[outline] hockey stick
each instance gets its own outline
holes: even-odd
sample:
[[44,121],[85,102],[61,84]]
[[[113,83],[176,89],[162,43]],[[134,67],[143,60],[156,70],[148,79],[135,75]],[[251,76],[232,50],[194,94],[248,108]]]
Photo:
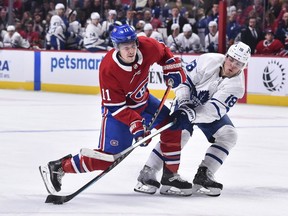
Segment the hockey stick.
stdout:
[[[173,125],[172,121],[171,123],[168,124],[159,129],[154,133],[149,135],[150,136],[145,137],[141,140],[130,147],[122,152],[122,155],[119,157],[106,169],[79,189],[73,193],[69,195],[53,195],[51,194],[47,196],[45,203],[62,204],[69,201],[75,197],[90,186],[96,182],[109,172],[115,167],[131,153],[136,147],[140,145],[139,143],[141,142],[141,144],[155,136],[161,132],[167,129]],[[169,85],[166,90],[164,95],[160,103],[158,108],[152,118],[150,123],[149,123],[148,127],[151,127],[154,123],[162,108],[163,107],[172,85]],[[137,145],[135,144],[138,143]]]
[[105,175],[109,172],[115,167],[131,153],[136,147],[167,129],[173,125],[173,123],[171,122],[159,129],[155,132],[144,138],[138,142],[137,142],[133,145],[134,147],[122,154],[106,169],[98,175],[83,186],[75,192],[69,195],[53,195],[51,194],[47,196],[45,203],[62,204],[69,201],[86,189],[90,186],[96,182]]
[[[128,148],[121,152],[117,154],[113,155],[102,152],[96,151],[92,149],[84,148],[81,149],[80,152],[81,155],[84,156],[91,158],[98,159],[110,162],[112,162],[114,161],[130,150],[135,148],[147,141],[149,138],[146,139],[146,137],[140,141],[135,143]],[[169,84],[160,103],[158,108],[154,114],[147,128],[150,130],[161,110],[164,105],[165,102],[171,89],[172,83],[170,82],[173,82],[169,80]]]

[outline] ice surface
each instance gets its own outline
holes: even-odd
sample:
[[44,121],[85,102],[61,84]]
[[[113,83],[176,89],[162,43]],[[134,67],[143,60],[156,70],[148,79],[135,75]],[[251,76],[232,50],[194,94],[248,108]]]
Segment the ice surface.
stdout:
[[[71,153],[76,155],[81,147],[93,148],[97,146],[101,119],[99,96],[6,90],[0,90],[0,150],[1,154],[0,167],[0,215],[42,216],[75,215],[153,215],[234,216],[243,215],[280,216],[287,215],[288,193],[288,168],[287,164],[288,144],[286,137],[288,133],[288,108],[238,104],[231,110],[229,115],[238,129],[239,137],[237,145],[231,152],[222,168],[216,173],[216,179],[225,185],[221,197],[201,197],[192,195],[191,197],[169,197],[158,194],[152,195],[139,194],[133,191],[138,175],[158,137],[154,139],[148,147],[139,147],[113,170],[81,194],[66,204],[62,205],[44,204],[47,194],[38,170],[38,166]],[[181,161],[180,173],[185,179],[192,181],[198,166],[204,156],[205,152],[209,145],[201,131],[196,129],[193,136],[183,151]],[[76,175],[72,174],[64,176],[62,194],[70,194],[94,177],[97,173],[92,173]]]

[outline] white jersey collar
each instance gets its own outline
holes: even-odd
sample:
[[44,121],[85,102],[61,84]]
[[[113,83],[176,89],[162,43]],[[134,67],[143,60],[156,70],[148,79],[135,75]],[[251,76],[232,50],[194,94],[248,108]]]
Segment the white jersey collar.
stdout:
[[[134,64],[129,66],[121,64],[118,59],[117,56],[118,50],[114,50],[113,55],[112,53],[112,57],[115,62],[119,67],[125,71],[130,72],[132,72],[132,67],[135,63]],[[137,64],[141,65],[143,61],[143,55],[139,49],[137,49],[137,51],[138,59]]]

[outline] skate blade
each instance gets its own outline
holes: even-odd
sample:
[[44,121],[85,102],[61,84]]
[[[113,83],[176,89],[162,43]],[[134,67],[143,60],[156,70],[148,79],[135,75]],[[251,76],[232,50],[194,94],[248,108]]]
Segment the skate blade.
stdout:
[[145,185],[140,182],[139,181],[135,187],[134,186],[134,191],[137,192],[149,194],[155,194],[158,188],[154,186],[150,185]]
[[192,194],[192,188],[186,189],[182,189],[171,186],[163,185],[160,190],[160,194],[164,195],[181,196],[191,196]]
[[200,185],[195,184],[194,186],[193,184],[193,194],[197,194],[202,195],[212,196],[216,197],[221,195],[221,189],[219,188],[214,188],[210,187],[206,188]]
[[52,185],[50,178],[50,172],[47,166],[39,166],[39,170],[44,183],[46,189],[49,194],[55,194],[56,192],[55,188]]

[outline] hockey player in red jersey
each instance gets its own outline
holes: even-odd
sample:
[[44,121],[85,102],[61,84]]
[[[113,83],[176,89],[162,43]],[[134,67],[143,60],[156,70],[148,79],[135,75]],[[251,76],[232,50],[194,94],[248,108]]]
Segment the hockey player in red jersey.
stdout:
[[[146,128],[148,123],[150,122],[160,103],[160,101],[150,94],[147,87],[148,83],[149,68],[152,64],[157,63],[163,66],[164,79],[167,85],[171,79],[174,88],[186,80],[186,75],[181,67],[181,63],[179,59],[174,57],[170,50],[163,44],[153,39],[145,37],[138,37],[132,27],[128,25],[115,26],[110,35],[115,49],[108,52],[101,62],[99,78],[102,101],[102,119],[101,132],[97,151],[113,154],[121,152],[131,146],[132,142],[141,139],[150,133]],[[160,144],[164,160],[163,173],[161,182],[162,186],[161,194],[171,194],[170,188],[177,188],[178,194],[187,196],[192,194],[192,184],[183,180],[177,173],[180,161],[181,137],[181,130],[173,130],[167,129],[160,134]],[[104,170],[112,163],[78,154],[74,156],[68,155],[61,159],[49,162],[46,166],[40,166],[40,171],[46,187],[49,193],[53,193],[61,190],[61,179],[65,173],[79,173],[90,172],[96,170]],[[160,112],[151,128],[160,128],[170,122],[169,110],[165,105]],[[145,178],[141,180],[143,184],[148,184],[152,186],[152,190],[144,192],[153,194],[161,185],[155,178],[145,183]],[[148,168],[142,172],[151,172]],[[174,196],[176,192],[172,192]]]

